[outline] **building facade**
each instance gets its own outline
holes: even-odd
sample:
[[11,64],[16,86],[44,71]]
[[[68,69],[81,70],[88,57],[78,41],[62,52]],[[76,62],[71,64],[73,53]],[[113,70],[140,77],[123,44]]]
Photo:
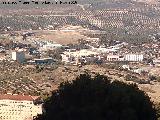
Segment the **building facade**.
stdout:
[[127,61],[136,61],[134,62],[139,61],[143,61],[144,56],[141,54],[128,54],[124,55],[124,60]]
[[13,60],[17,61],[21,63],[25,61],[25,55],[23,51],[13,51],[12,54],[12,60]]
[[119,55],[108,55],[107,57],[107,61],[120,61]]
[[43,49],[46,50],[54,50],[54,49],[62,47],[62,46],[63,45],[59,44],[54,43],[54,44],[49,43],[44,45],[43,44]]
[[70,52],[71,51],[67,52],[63,52],[63,54],[61,54],[62,58],[62,62],[67,63],[72,63],[79,64],[80,61],[78,60],[82,59],[80,60],[85,59],[88,57],[92,57],[90,56],[95,57],[96,57],[100,54],[97,52],[96,52],[86,49],[88,50],[82,50]]
[[32,120],[34,116],[37,116],[37,114],[42,114],[42,104],[38,104],[38,99],[39,101],[40,97],[36,96],[18,95],[12,94],[2,94],[4,95],[0,95],[0,120]]

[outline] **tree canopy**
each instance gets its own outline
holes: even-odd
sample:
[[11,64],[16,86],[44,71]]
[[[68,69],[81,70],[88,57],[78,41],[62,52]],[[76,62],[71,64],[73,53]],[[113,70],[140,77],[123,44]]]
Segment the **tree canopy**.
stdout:
[[61,83],[57,91],[53,92],[51,97],[47,98],[43,106],[45,111],[44,110],[43,114],[36,117],[35,120],[157,120],[155,107],[154,109],[153,104],[152,102],[151,102],[149,97],[134,84],[127,84],[122,82],[116,81],[111,81],[108,77],[100,75],[93,77],[87,74],[83,74],[79,76],[74,80]]

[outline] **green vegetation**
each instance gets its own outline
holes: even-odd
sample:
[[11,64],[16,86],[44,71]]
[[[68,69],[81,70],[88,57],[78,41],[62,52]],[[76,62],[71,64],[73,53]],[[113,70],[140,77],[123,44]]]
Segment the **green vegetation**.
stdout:
[[157,120],[156,111],[149,97],[134,84],[129,85],[122,82],[117,81],[113,81],[111,82],[106,76],[98,75],[93,78],[89,75],[87,74],[82,74],[84,75],[81,75],[71,82],[65,82],[61,83],[58,90],[54,92],[53,92],[51,97],[47,98],[43,106],[45,111],[42,115],[38,115],[35,119],[36,120],[92,120]]

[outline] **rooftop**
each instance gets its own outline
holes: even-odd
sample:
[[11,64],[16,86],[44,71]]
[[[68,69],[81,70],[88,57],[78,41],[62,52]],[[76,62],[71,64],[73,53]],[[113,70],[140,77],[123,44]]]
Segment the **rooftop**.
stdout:
[[24,101],[33,101],[39,98],[39,96],[35,96],[25,95],[11,94],[0,94],[0,100],[11,100]]

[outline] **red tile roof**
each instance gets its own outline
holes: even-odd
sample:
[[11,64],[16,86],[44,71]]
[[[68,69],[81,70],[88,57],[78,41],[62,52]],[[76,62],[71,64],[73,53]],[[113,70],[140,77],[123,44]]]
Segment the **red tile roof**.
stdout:
[[10,94],[0,94],[0,100],[11,100],[24,101],[33,101],[37,99],[38,97],[39,99],[39,96],[35,96],[23,95],[16,95],[12,94],[14,95]]

